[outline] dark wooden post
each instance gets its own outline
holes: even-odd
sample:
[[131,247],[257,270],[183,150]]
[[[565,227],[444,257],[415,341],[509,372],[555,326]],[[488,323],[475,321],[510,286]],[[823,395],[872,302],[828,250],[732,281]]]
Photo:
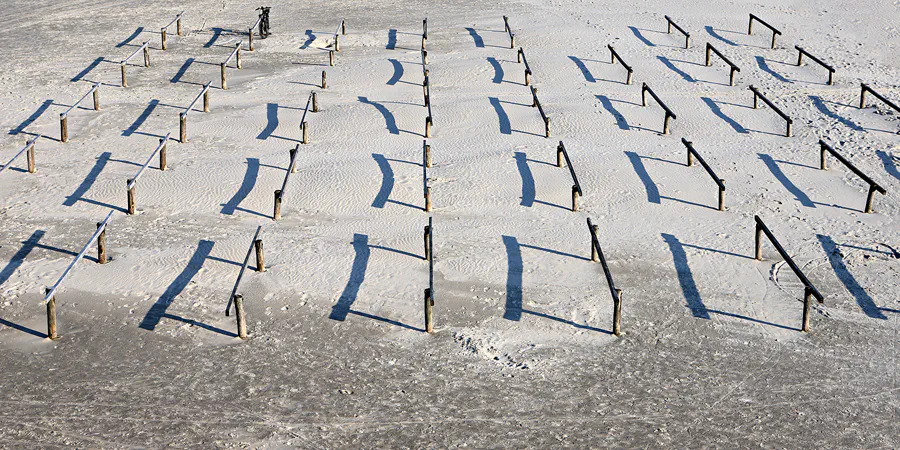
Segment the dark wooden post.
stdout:
[[162,145],[159,155],[159,169],[164,172],[167,168],[167,142],[165,138],[161,138],[160,141]]
[[[106,231],[105,227],[98,237],[97,241],[98,251],[98,263],[102,264],[106,264],[108,261],[107,250]],[[102,222],[98,222],[96,227],[100,228],[103,224]]]
[[95,111],[99,111],[100,109],[99,85],[97,85],[93,91],[93,107]]
[[327,88],[326,75],[326,71],[323,70],[322,73],[321,89],[325,89]]
[[179,134],[181,144],[182,143],[186,143],[187,139],[186,114],[183,112],[179,114],[180,131]]
[[68,142],[68,135],[67,118],[67,114],[60,114],[60,118],[61,140],[62,143]]
[[135,214],[135,190],[136,186],[131,183],[135,180],[129,179],[127,181],[128,190],[127,193],[127,214],[131,215]]
[[426,261],[431,259],[431,227],[426,225],[424,228],[424,242],[425,254],[424,258]]
[[557,167],[562,168],[563,166],[563,147],[562,143],[560,143],[557,148],[557,154],[556,152],[557,158]]
[[[55,296],[49,299],[46,304],[48,333],[47,334],[48,338],[52,340],[58,340],[59,336],[57,333],[56,306]],[[45,289],[48,293],[50,291]]]
[[166,28],[162,28],[161,31],[161,49],[165,51],[166,49],[167,51],[167,32]]
[[432,296],[431,289],[426,287],[425,292],[425,331],[428,333],[433,333],[433,310],[434,302]]
[[274,205],[273,220],[280,220],[281,216],[282,194],[282,190],[276,190],[274,196]]
[[221,87],[223,90],[227,90],[226,70],[226,66],[225,62],[221,62],[223,63],[220,63],[221,83]]
[[810,313],[811,311],[812,290],[807,286],[804,291],[804,306],[802,322],[802,332],[809,332]]
[[755,256],[754,256],[756,260],[762,260],[762,237],[763,231],[761,227],[757,224],[756,228],[755,239]]
[[144,67],[149,67],[150,65],[150,59],[149,46],[145,45],[143,49],[144,63]]
[[573,213],[578,211],[578,203],[579,197],[578,186],[573,184],[572,189],[572,209]]
[[329,52],[329,62],[330,66],[334,66],[335,64],[334,50],[330,51]]
[[235,294],[233,298],[236,314],[237,329],[239,338],[246,340],[248,336],[247,335],[246,319],[245,312],[243,306],[243,297],[239,294]]
[[121,68],[121,85],[123,88],[127,88],[127,78],[126,67],[126,63],[123,62],[120,66]]
[[[591,260],[594,262],[599,262],[599,254],[597,250],[596,246],[593,245],[593,238],[591,241]],[[598,234],[598,226],[596,225],[592,225],[593,232],[594,236]]]
[[257,272],[265,272],[264,257],[264,252],[263,243],[262,239],[258,239],[254,241],[255,247],[256,258]]
[[204,92],[203,97],[203,111],[206,112],[210,112],[209,90],[208,89]]

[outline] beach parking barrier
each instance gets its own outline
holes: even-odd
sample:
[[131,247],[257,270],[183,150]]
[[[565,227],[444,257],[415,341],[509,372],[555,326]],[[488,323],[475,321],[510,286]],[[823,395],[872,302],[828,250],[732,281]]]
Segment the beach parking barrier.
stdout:
[[524,52],[524,48],[520,47],[517,53],[517,61],[520,63],[524,63],[525,69],[525,85],[530,86],[532,82],[533,74]]
[[425,323],[425,331],[428,333],[433,333],[434,329],[433,315],[434,299],[434,263],[433,240],[433,218],[429,216],[429,224],[426,228],[427,252],[429,267],[429,287],[425,291],[424,301]]
[[560,141],[557,148],[557,166],[562,168],[562,159],[563,157],[573,180],[572,193],[572,211],[574,212],[578,211],[579,196],[583,196],[583,192],[581,188],[567,151],[562,140]]
[[762,99],[768,106],[786,121],[786,130],[785,137],[792,137],[792,126],[793,122],[792,119],[773,103],[755,87],[752,84],[748,89],[753,92],[753,109],[758,109],[758,99]]
[[128,87],[127,82],[127,71],[126,69],[128,61],[134,57],[139,53],[143,51],[144,67],[150,67],[149,41],[144,43],[130,55],[124,59],[120,62],[121,74],[121,86],[124,88]]
[[646,83],[642,83],[642,106],[646,107],[647,105],[646,95],[648,92],[663,109],[665,113],[664,120],[663,134],[669,134],[670,124],[670,119],[677,119],[676,115],[671,110],[655,93]]
[[432,208],[431,189],[429,185],[428,172],[427,155],[423,153],[423,159],[422,163],[423,173],[424,204],[424,212],[431,212]]
[[608,45],[611,55],[611,64],[615,64],[617,60],[627,71],[627,75],[626,84],[631,86],[632,80],[633,71],[632,67],[627,64],[621,57],[612,45]]
[[701,165],[707,172],[713,180],[718,185],[718,211],[725,211],[724,202],[725,184],[723,179],[720,179],[693,146],[692,142],[691,142],[682,137],[681,141],[687,150],[687,166],[692,168],[695,157],[699,161]]
[[614,304],[613,311],[613,334],[618,337],[622,335],[621,328],[622,302],[622,290],[616,288],[607,262],[600,246],[598,238],[598,226],[593,224],[590,218],[586,218],[591,237],[592,261],[601,263]]
[[166,170],[166,147],[171,133],[168,133],[165,137],[161,138],[158,145],[151,154],[143,165],[139,169],[133,178],[127,180],[127,214],[131,215],[135,214],[135,209],[136,197],[135,191],[137,181],[154,158],[159,154],[159,169],[162,171]]
[[193,109],[194,105],[198,102],[201,97],[203,98],[203,112],[210,112],[209,101],[209,92],[212,81],[211,81],[204,85],[202,91],[197,96],[183,112],[179,113],[179,119],[180,127],[179,140],[182,144],[187,142],[187,116]]
[[100,82],[93,84],[90,90],[71,106],[62,113],[60,115],[60,141],[64,143],[68,141],[69,137],[68,128],[68,114],[72,111],[83,101],[89,96],[93,94],[93,108],[96,112],[100,110],[100,105],[99,94]]
[[671,35],[673,28],[680,32],[680,33],[684,35],[685,39],[685,49],[688,49],[690,46],[690,39],[691,37],[689,33],[682,28],[676,23],[675,23],[673,19],[666,15],[664,16],[667,23],[667,33]]
[[289,151],[290,157],[289,165],[285,175],[281,189],[274,191],[274,203],[273,220],[280,220],[281,216],[281,209],[283,200],[289,180],[291,174],[296,173],[296,159],[299,149],[299,144]]
[[110,210],[105,219],[97,224],[97,229],[82,249],[68,266],[52,288],[45,290],[45,296],[42,303],[46,304],[48,332],[47,337],[52,340],[59,339],[57,328],[56,305],[56,294],[62,283],[71,273],[76,264],[81,260],[92,245],[96,242],[98,243],[98,263],[103,264],[107,263],[106,234],[106,229],[115,210]]
[[426,168],[432,168],[432,160],[431,145],[427,143],[427,140],[423,140],[423,151]]
[[423,29],[421,46],[422,50],[425,50],[428,37],[427,19],[426,17],[423,21]]
[[826,63],[817,57],[813,55],[806,50],[800,47],[795,45],[795,49],[798,50],[798,59],[797,66],[801,66],[803,63],[803,59],[804,55],[808,57],[815,62],[824,68],[828,71],[828,78],[827,85],[833,85],[835,71],[834,67]]
[[38,135],[27,141],[24,147],[17,152],[3,167],[0,167],[0,173],[2,173],[14,163],[16,159],[26,152],[27,168],[28,173],[35,173],[36,169],[35,152],[35,143],[41,137]]
[[[875,97],[899,113],[900,113],[900,107],[896,104],[872,89],[868,84],[861,83],[860,109],[866,108],[867,104],[867,93],[871,93]],[[897,132],[900,134],[900,131]]]
[[334,34],[333,44],[334,51],[340,51],[339,36],[342,35],[346,35],[346,21],[342,18],[340,23],[337,29]]
[[433,119],[432,112],[431,108],[430,95],[428,96],[429,100],[426,105],[427,109],[427,115],[425,123],[425,138],[431,138],[432,136]]
[[550,129],[550,119],[544,110],[540,101],[537,96],[537,88],[532,85],[531,91],[533,98],[533,102],[532,107],[537,107],[545,126],[545,138],[551,138]]
[[235,58],[235,67],[238,69],[242,69],[241,56],[241,47],[243,43],[242,41],[235,45],[235,47],[226,59],[220,64],[221,80],[221,87],[223,90],[227,90],[227,85],[226,74],[227,64],[232,60],[230,59]]
[[762,260],[762,236],[765,235],[798,278],[804,286],[804,307],[801,331],[805,332],[809,332],[809,327],[811,303],[811,298],[815,297],[819,303],[824,303],[824,298],[808,279],[789,255],[761,219],[758,215],[755,218],[756,225],[755,242],[755,260]]
[[326,71],[323,70],[322,72],[321,81],[321,88],[324,89],[322,90],[327,89],[327,81],[326,77],[327,77]]
[[312,91],[309,96],[301,119],[302,144],[309,144],[309,128],[308,123],[306,119],[307,114],[310,110],[311,105],[315,104],[312,112],[318,112],[318,105],[316,93]]
[[168,29],[174,24],[176,24],[176,32],[178,36],[182,36],[182,32],[181,19],[185,11],[180,12],[182,13],[177,14],[173,20],[168,24],[161,28],[160,32],[161,36],[161,49],[165,51],[167,48],[167,37]]
[[508,34],[510,41],[510,49],[514,49],[515,47],[515,34],[512,30],[509,24],[509,20],[507,16],[503,16],[505,30]]
[[783,34],[779,30],[774,27],[761,19],[757,16],[753,14],[749,14],[748,36],[753,34],[753,27],[754,21],[759,22],[759,23],[772,31],[771,48],[774,49],[776,48],[776,40],[777,36]]
[[333,67],[334,65],[335,67],[335,51],[333,50],[329,50],[329,65]]
[[[261,225],[257,227],[240,269],[239,273],[226,306],[225,313],[226,316],[230,316],[231,305],[234,301],[238,292],[243,276],[249,262],[251,254],[257,251],[257,271],[261,272],[265,271],[264,262],[262,254],[262,241],[260,238],[262,227]],[[241,339],[246,339],[246,334]]]
[[427,261],[431,260],[431,229],[430,225],[431,221],[431,218],[429,218],[429,225],[424,226],[424,255],[423,259]]
[[734,81],[736,72],[740,72],[740,68],[738,67],[725,56],[717,49],[707,42],[706,47],[706,57],[705,64],[707,67],[711,66],[711,57],[713,52],[724,62],[730,67],[729,84],[730,86],[734,86]]
[[820,150],[820,170],[827,170],[826,153],[830,153],[845,166],[869,185],[866,203],[864,213],[873,213],[873,208],[874,196],[876,192],[886,195],[886,190],[875,181],[865,174],[853,164],[823,140],[819,140]]

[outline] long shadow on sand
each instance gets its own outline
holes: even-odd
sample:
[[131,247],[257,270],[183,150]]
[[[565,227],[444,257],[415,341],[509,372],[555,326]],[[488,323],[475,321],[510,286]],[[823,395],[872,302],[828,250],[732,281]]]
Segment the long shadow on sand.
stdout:
[[659,204],[661,203],[659,190],[647,171],[645,166],[642,161],[641,156],[633,152],[625,152],[634,170],[641,180],[644,185],[646,192],[647,192],[648,202]]
[[258,158],[247,158],[247,168],[242,183],[237,191],[231,199],[226,203],[222,207],[221,214],[232,215],[238,210],[247,211],[239,207],[240,203],[247,197],[254,187],[258,177],[260,164]]
[[785,188],[787,190],[794,195],[796,199],[804,206],[814,208],[816,207],[814,203],[807,194],[806,194],[789,179],[771,156],[764,154],[758,154],[759,157],[770,171]]
[[522,179],[522,193],[520,205],[527,207],[532,207],[535,201],[535,181],[533,175],[527,162],[527,157],[525,153],[520,152],[516,152],[515,157],[518,170]]
[[38,119],[54,104],[54,100],[48,99],[43,102],[30,116],[21,123],[14,128],[9,131],[9,135],[16,135],[23,132],[30,125]]
[[489,97],[489,100],[495,111],[498,117],[499,121],[499,125],[501,134],[509,135],[512,133],[510,120],[508,115],[501,104],[499,98],[495,97]]
[[380,103],[371,101],[366,97],[359,96],[358,99],[359,102],[370,105],[376,108],[382,115],[386,123],[387,128],[391,134],[399,134],[400,130],[398,129],[394,115],[389,111],[387,107]]
[[838,246],[831,237],[823,235],[817,235],[817,238],[822,246],[835,273],[851,295],[855,298],[857,303],[867,316],[873,318],[887,320],[887,317],[877,305],[872,297],[868,294],[851,273],[845,263],[842,255]]

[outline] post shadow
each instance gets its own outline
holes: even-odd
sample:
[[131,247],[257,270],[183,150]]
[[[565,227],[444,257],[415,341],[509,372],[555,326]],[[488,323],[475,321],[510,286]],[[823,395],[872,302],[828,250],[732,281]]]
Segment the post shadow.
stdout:
[[141,322],[138,328],[153,331],[163,317],[167,316],[166,311],[176,298],[187,286],[193,278],[202,268],[205,261],[209,256],[214,245],[214,242],[206,240],[200,240],[194,253],[183,270],[150,308]]
[[881,160],[883,164],[885,171],[887,172],[899,180],[900,180],[900,170],[898,170],[898,167],[900,159],[891,155],[889,155],[885,152],[877,149],[876,154]]
[[583,60],[575,56],[570,55],[569,58],[575,63],[578,68],[582,73],[587,82],[593,83],[597,82],[595,78],[587,67]]
[[355,256],[348,281],[337,303],[332,307],[332,311],[329,317],[331,320],[344,321],[358,295],[359,290],[365,278],[370,252],[367,235],[354,233],[353,245],[355,252]]
[[203,45],[204,48],[208,48],[212,47],[224,31],[222,28],[218,27],[212,27],[211,29],[213,33],[210,39],[207,43]]
[[129,36],[124,40],[115,46],[116,48],[120,48],[129,44],[143,32],[144,28],[143,26],[140,26]]
[[133,135],[153,112],[160,103],[158,99],[152,99],[149,103],[145,109],[128,128],[124,129],[122,133],[123,136],[129,136]]
[[28,239],[22,242],[23,246],[14,254],[8,264],[0,272],[0,285],[6,282],[21,265],[32,250],[38,246],[40,240],[45,234],[45,230],[35,230]]
[[372,204],[373,207],[378,208],[384,208],[391,194],[394,184],[394,173],[387,159],[381,154],[372,154],[372,156],[378,165],[382,173],[382,184],[380,190]]
[[705,29],[709,35],[728,45],[734,46],[738,46],[740,45],[731,40],[726,38],[721,35],[711,26],[705,26]]
[[770,171],[787,190],[792,193],[795,197],[803,206],[815,208],[814,202],[786,176],[771,156],[759,153],[758,155]]
[[724,113],[718,103],[710,98],[706,97],[701,97],[701,99],[710,109],[715,115],[724,121],[729,125],[737,132],[743,134],[749,134],[749,131],[745,128],[739,123]]
[[641,180],[644,185],[646,192],[647,192],[648,202],[659,204],[661,203],[659,191],[646,169],[642,161],[640,156],[633,152],[629,151],[625,153],[632,165],[634,170]]
[[601,103],[601,104],[614,118],[618,127],[621,129],[626,131],[630,129],[630,127],[627,122],[623,115],[613,106],[611,100],[607,96],[603,95],[596,95],[596,97]]
[[504,235],[502,239],[506,248],[508,264],[506,291],[506,301],[504,319],[518,322],[521,318],[523,305],[523,263],[520,246],[516,238]]
[[866,315],[871,318],[887,320],[887,316],[882,311],[876,304],[873,299],[864,289],[854,277],[845,263],[839,248],[832,238],[828,236],[817,234],[817,238],[822,246],[835,273],[851,295],[855,298],[857,303]]
[[359,102],[370,105],[376,108],[383,116],[386,123],[387,128],[391,134],[399,134],[399,130],[396,124],[396,121],[394,116],[383,104],[371,101],[367,97],[359,96],[358,99]]
[[404,73],[404,69],[401,63],[397,59],[391,58],[387,60],[393,65],[394,71],[392,77],[387,81],[386,85],[395,85],[402,77]]
[[686,81],[691,83],[695,83],[698,81],[690,75],[684,71],[675,66],[671,60],[664,56],[660,55],[656,58],[661,62],[668,68],[680,76]]
[[560,256],[562,256],[585,261],[590,261],[590,259],[586,257],[560,251],[532,245],[526,244],[520,244],[519,247],[522,248],[526,248],[540,251]]
[[195,58],[191,57],[185,60],[185,61],[170,81],[172,83],[177,83],[181,82],[181,79],[190,67],[195,61]]
[[495,72],[494,77],[492,81],[496,84],[502,84],[503,80],[505,74],[501,64],[496,58],[492,57],[488,57],[487,60],[492,66]]
[[90,189],[111,158],[111,152],[103,152],[98,158],[88,174],[74,192],[64,200],[63,205],[66,206],[74,206]]
[[392,28],[393,29],[389,29],[388,34],[388,40],[386,45],[386,49],[391,50],[392,50],[396,48],[397,38],[397,30]]
[[258,140],[265,140],[272,136],[272,135],[277,128],[279,123],[278,112],[279,105],[276,103],[267,103],[267,126],[261,131],[257,137]]
[[8,134],[12,135],[16,135],[23,132],[24,130],[44,114],[50,106],[52,106],[54,102],[51,98],[43,102],[30,116],[21,123],[14,128],[10,130]]
[[93,61],[84,69],[71,79],[72,82],[77,82],[82,80],[89,73],[103,62],[105,61],[105,57],[98,57]]
[[298,48],[302,50],[307,49],[315,39],[315,37],[312,29],[307,29],[305,32],[306,39],[304,43]]
[[689,266],[684,248],[678,239],[674,235],[663,233],[661,235],[668,245],[673,256],[674,265],[677,273],[680,285],[688,307],[694,316],[700,318],[710,320],[709,312],[703,302]]
[[851,129],[857,131],[865,131],[864,128],[852,121],[839,115],[828,108],[825,101],[820,96],[810,95],[809,97],[813,104],[820,112],[828,117],[837,121]]
[[496,97],[489,97],[489,100],[495,111],[498,117],[500,130],[501,134],[511,135],[512,131],[510,122],[509,117],[502,106],[500,100]]
[[26,333],[30,334],[39,338],[46,338],[48,337],[47,333],[40,332],[38,331],[0,318],[0,324],[17,330]]
[[247,169],[241,185],[235,194],[227,203],[222,205],[223,207],[221,211],[222,214],[233,215],[238,208],[240,204],[247,196],[251,192],[254,187],[258,177],[259,167],[260,166],[258,158],[247,158]]
[[515,155],[517,166],[519,172],[522,180],[522,192],[520,206],[532,207],[535,201],[535,181],[532,172],[528,166],[526,154],[521,152],[516,152]]
[[757,62],[760,69],[768,73],[774,77],[778,80],[785,83],[794,83],[780,74],[771,69],[767,62],[765,58],[761,56],[756,56],[755,58]]
[[632,26],[628,26],[628,27],[637,38],[646,45],[650,47],[655,47],[656,45],[643,36],[643,34],[636,27]]
[[466,29],[469,33],[473,40],[476,47],[479,48],[483,48],[485,47],[484,42],[482,38],[477,32],[474,28],[468,27]]

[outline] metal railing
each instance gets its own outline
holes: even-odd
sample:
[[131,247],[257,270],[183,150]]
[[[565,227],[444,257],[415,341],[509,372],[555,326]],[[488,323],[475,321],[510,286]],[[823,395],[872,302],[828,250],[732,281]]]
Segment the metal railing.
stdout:
[[290,160],[288,168],[280,190],[276,190],[274,193],[274,203],[273,220],[280,220],[281,216],[281,209],[282,203],[288,184],[290,175],[296,172],[296,159],[299,149],[299,143],[294,148],[289,151],[290,155]]
[[131,215],[135,214],[135,189],[137,181],[151,162],[156,156],[158,152],[160,156],[159,163],[159,169],[162,171],[166,170],[167,159],[166,152],[167,143],[170,138],[171,133],[167,133],[165,137],[160,139],[158,146],[154,150],[143,165],[139,169],[133,178],[127,180],[127,214]]
[[510,39],[510,47],[508,48],[512,49],[515,48],[515,33],[513,33],[509,24],[509,21],[507,16],[503,16],[505,31],[507,32]]
[[241,54],[240,54],[243,41],[236,43],[235,47],[226,59],[220,64],[221,80],[221,89],[226,90],[227,86],[226,73],[227,65],[233,57],[235,60],[235,67],[238,69],[242,69]]
[[180,131],[179,136],[179,140],[182,144],[187,142],[187,115],[192,111],[194,106],[201,97],[203,98],[203,112],[209,112],[209,91],[212,82],[211,81],[204,85],[202,90],[183,112],[179,113]]
[[60,141],[64,143],[68,141],[69,134],[68,131],[68,114],[72,111],[83,101],[89,96],[93,94],[93,108],[96,112],[100,110],[99,95],[99,91],[100,83],[98,82],[93,85],[90,90],[71,106],[62,113],[60,115]]
[[525,85],[530,86],[532,82],[533,73],[527,60],[524,53],[524,48],[520,47],[517,53],[517,59],[518,63],[524,63],[525,69]]
[[144,67],[150,67],[149,41],[144,43],[130,55],[124,59],[120,62],[121,74],[121,84],[122,88],[127,87],[127,71],[126,69],[128,61],[134,57],[140,52],[143,51],[144,63]]
[[540,101],[537,96],[537,88],[531,85],[531,91],[533,98],[533,102],[532,106],[537,107],[543,121],[545,125],[545,137],[550,139],[550,119],[544,110]]
[[869,185],[866,203],[864,213],[873,213],[873,207],[874,195],[877,191],[883,195],[886,194],[886,190],[876,182],[864,173],[832,147],[822,140],[819,141],[820,149],[820,170],[827,170],[826,156],[826,152],[831,154],[845,166]]
[[167,50],[167,30],[172,24],[176,24],[176,33],[178,36],[182,36],[182,32],[181,19],[185,11],[180,12],[182,13],[177,14],[175,18],[168,24],[166,26],[162,27],[160,31],[161,35],[161,50]]
[[318,105],[317,94],[315,91],[311,91],[306,104],[304,110],[301,121],[302,144],[309,144],[309,126],[306,120],[307,113],[310,111],[310,107],[312,106],[312,112],[318,112]]
[[36,170],[35,155],[35,142],[40,138],[40,134],[27,141],[24,147],[20,150],[2,167],[0,167],[0,173],[2,173],[12,165],[18,157],[27,152],[27,169],[29,173],[34,173]]

